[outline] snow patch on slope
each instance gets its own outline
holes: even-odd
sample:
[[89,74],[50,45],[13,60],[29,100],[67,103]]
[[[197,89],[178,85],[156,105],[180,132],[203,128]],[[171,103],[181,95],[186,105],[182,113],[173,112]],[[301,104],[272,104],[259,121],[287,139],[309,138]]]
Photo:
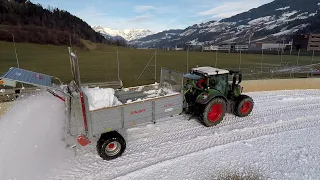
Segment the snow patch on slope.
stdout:
[[285,30],[285,28],[278,33],[272,34],[274,36],[288,35],[296,32],[299,31],[299,30],[304,28],[310,25],[311,24],[302,24],[300,25],[299,25],[287,30]]
[[256,24],[266,21],[270,21],[271,18],[272,20],[272,16],[264,16],[266,17],[262,17],[249,21],[248,24],[251,25]]
[[276,9],[276,11],[278,11],[285,10],[290,8],[290,6],[286,6],[288,7],[284,7]]
[[189,30],[185,31],[184,32],[179,35],[181,36],[188,36],[196,32],[198,30],[194,29],[187,29]]

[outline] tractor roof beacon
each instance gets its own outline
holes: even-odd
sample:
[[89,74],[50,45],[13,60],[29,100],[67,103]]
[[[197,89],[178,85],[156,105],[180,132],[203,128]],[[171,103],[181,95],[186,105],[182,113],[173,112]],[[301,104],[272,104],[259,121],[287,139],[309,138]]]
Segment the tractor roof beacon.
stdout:
[[[189,73],[185,74],[184,76],[187,80],[184,89],[184,93],[185,99],[184,108],[186,112],[195,116],[207,126],[213,126],[219,124],[223,119],[226,113],[231,113],[239,117],[244,117],[249,115],[252,111],[254,103],[252,98],[246,95],[242,94],[243,89],[240,85],[242,79],[242,75],[240,71],[222,69],[207,66],[203,67],[192,68]],[[232,77],[232,81],[228,80]]]

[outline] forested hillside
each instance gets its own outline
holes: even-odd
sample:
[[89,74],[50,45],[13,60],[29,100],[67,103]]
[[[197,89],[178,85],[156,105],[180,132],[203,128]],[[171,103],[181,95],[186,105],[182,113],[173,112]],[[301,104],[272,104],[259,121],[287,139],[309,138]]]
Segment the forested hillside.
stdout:
[[64,45],[69,44],[71,39],[72,45],[81,45],[80,39],[85,39],[93,42],[100,43],[123,45],[123,43],[117,42],[111,42],[110,40],[106,40],[102,35],[94,31],[86,22],[64,10],[61,10],[57,8],[50,8],[48,9],[44,8],[39,4],[35,4],[26,0],[0,0],[0,40],[9,41],[13,40],[12,34],[14,34],[15,42],[25,42],[45,44]]

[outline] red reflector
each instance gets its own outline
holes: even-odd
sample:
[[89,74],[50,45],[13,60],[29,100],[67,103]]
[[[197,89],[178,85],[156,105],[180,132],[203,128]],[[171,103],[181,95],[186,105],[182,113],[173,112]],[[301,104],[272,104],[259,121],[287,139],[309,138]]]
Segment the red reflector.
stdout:
[[85,146],[91,143],[91,141],[87,139],[84,135],[80,135],[77,137],[77,141],[80,145]]
[[86,114],[85,104],[84,99],[83,92],[80,92],[80,97],[82,110],[84,123],[85,130],[88,131],[87,119]]

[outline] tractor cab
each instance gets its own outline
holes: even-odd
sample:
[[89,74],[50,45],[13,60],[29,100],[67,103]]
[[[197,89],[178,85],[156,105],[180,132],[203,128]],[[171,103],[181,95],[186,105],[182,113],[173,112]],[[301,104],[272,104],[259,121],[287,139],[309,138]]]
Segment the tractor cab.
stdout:
[[239,84],[241,83],[242,79],[242,74],[238,71],[229,70],[221,69],[210,67],[198,67],[196,68],[192,68],[190,72],[184,75],[184,78],[186,78],[185,91],[186,92],[191,86],[201,91],[208,91],[213,90],[218,91],[222,95],[226,97],[229,96],[230,98],[235,97],[237,97],[242,92],[242,88]]
[[[245,95],[241,95],[243,89],[240,85],[242,79],[242,75],[239,71],[220,69],[212,67],[197,67],[191,69],[189,73],[185,74],[184,77],[186,81],[184,88],[185,100],[185,106],[188,110],[187,112],[200,117],[205,123],[205,125],[210,126],[218,124],[222,119],[225,112],[229,112],[242,117],[247,116],[251,112],[253,105],[253,101],[250,97]],[[213,107],[217,109],[211,109],[211,118],[208,118],[208,112],[210,108],[215,103],[221,104]],[[218,115],[212,115],[218,112]],[[247,107],[242,107],[244,105]],[[243,108],[241,112],[241,107]]]

